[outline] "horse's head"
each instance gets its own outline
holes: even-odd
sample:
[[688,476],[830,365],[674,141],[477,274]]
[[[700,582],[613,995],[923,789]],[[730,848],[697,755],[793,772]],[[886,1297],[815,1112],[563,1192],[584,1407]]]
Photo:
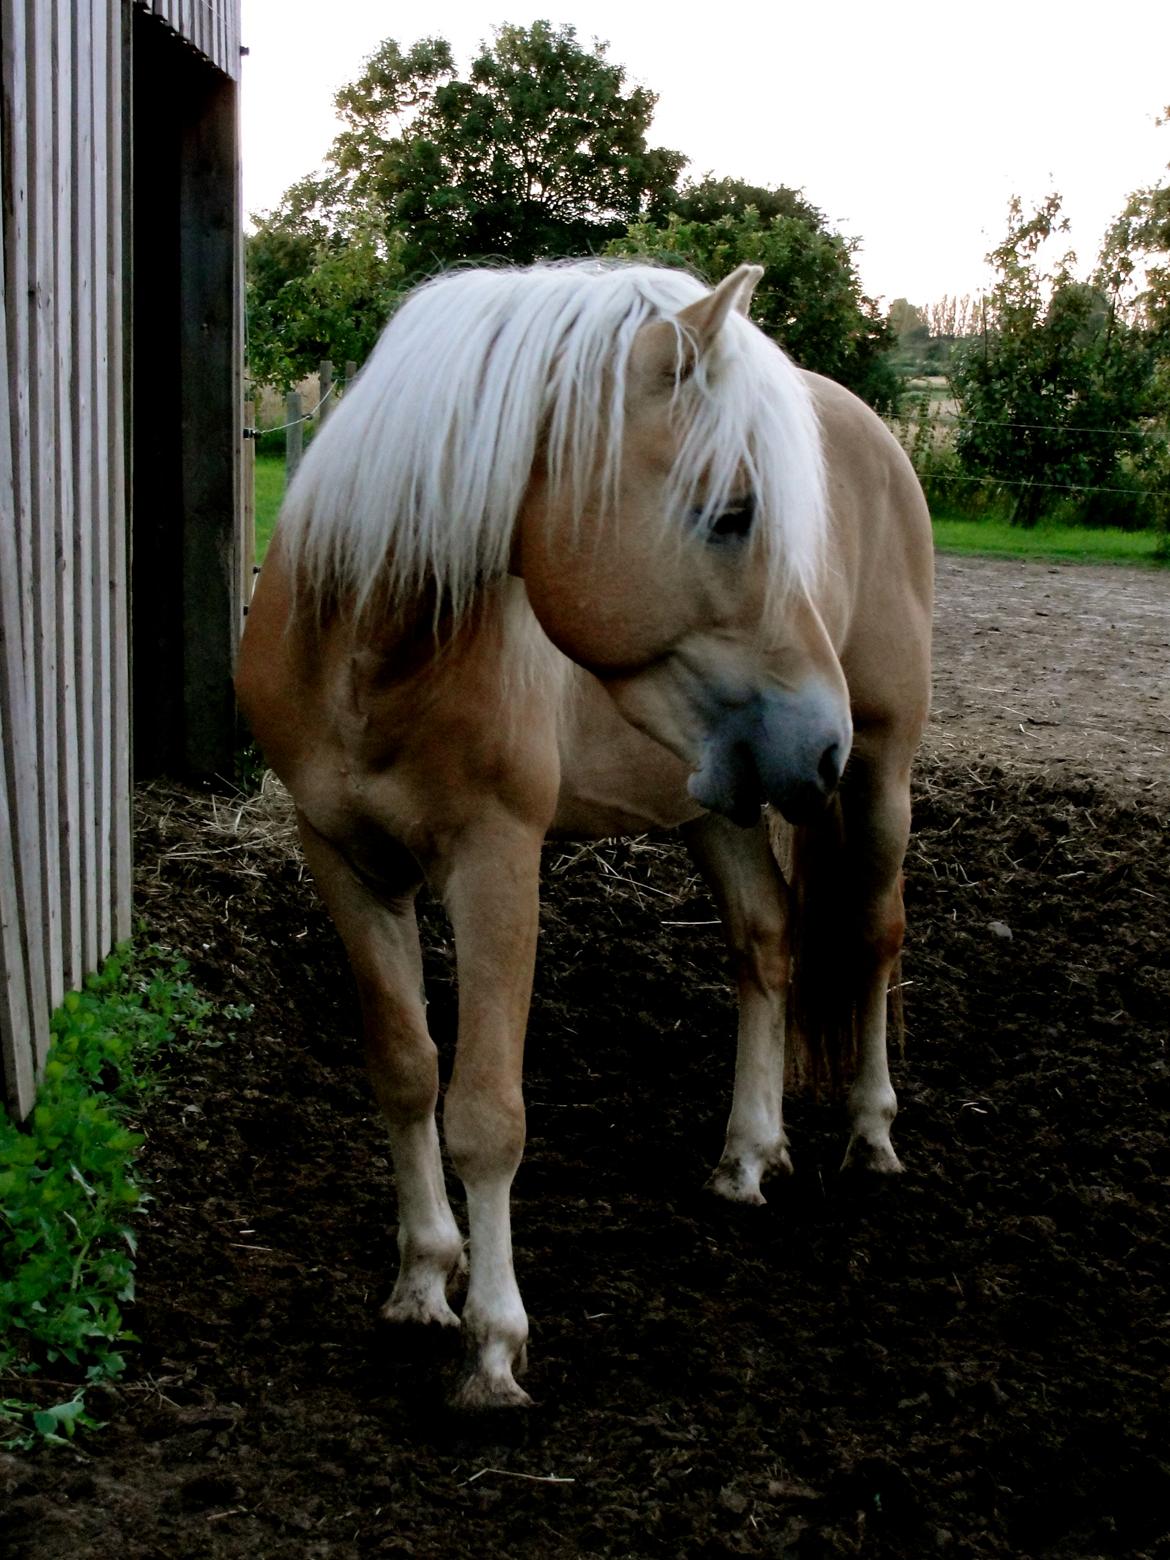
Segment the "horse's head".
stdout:
[[521,514],[516,561],[540,624],[561,650],[600,678],[626,718],[695,767],[689,789],[701,805],[746,823],[767,799],[793,822],[807,816],[835,789],[851,745],[849,702],[843,673],[810,595],[825,518],[819,436],[807,392],[793,367],[743,316],[761,269],[744,265],[712,292],[639,329],[624,365],[620,433],[600,455],[586,493],[538,467]]

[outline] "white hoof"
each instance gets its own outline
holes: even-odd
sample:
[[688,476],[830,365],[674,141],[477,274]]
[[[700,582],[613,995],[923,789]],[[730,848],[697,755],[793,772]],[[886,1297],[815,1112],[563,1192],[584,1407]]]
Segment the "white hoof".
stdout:
[[462,1249],[450,1264],[418,1259],[400,1271],[391,1296],[382,1307],[380,1313],[382,1320],[391,1324],[409,1324],[428,1328],[457,1329],[461,1326],[460,1319],[447,1303],[446,1290],[449,1279],[466,1270],[466,1259]]
[[469,1363],[450,1397],[451,1407],[463,1412],[478,1412],[532,1407],[532,1399],[516,1382],[513,1371],[523,1372],[526,1367],[526,1347],[522,1345],[513,1357],[509,1358],[510,1351],[505,1345],[497,1343],[479,1351]]
[[872,1142],[858,1135],[854,1135],[849,1142],[842,1165],[842,1170],[859,1171],[880,1175],[893,1175],[903,1173],[903,1167],[894,1150],[888,1137]]
[[774,1172],[790,1176],[793,1172],[793,1166],[786,1144],[781,1143],[767,1150],[736,1154],[726,1152],[708,1182],[709,1189],[726,1200],[743,1204],[759,1206],[767,1203],[761,1188],[761,1181],[766,1174]]
[[380,1309],[380,1317],[386,1323],[450,1329],[457,1329],[461,1326],[460,1319],[447,1303],[446,1298],[407,1292],[402,1294],[397,1289]]

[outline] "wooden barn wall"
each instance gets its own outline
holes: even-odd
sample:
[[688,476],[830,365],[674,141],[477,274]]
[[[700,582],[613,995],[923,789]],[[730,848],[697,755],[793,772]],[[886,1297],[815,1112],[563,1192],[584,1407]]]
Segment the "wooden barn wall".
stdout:
[[[239,0],[188,0],[139,6],[128,0],[0,0],[0,302],[0,598],[0,1047],[6,1101],[21,1116],[30,1108],[48,1044],[50,1012],[131,928],[131,735],[128,424],[131,355],[130,130],[132,17],[151,10],[193,47],[185,53],[229,92],[222,114],[232,116],[239,57]],[[217,390],[218,437],[229,455],[240,428],[237,385]],[[235,195],[219,196],[220,248],[230,251]],[[238,572],[234,555],[216,566],[215,603]],[[232,324],[216,359],[231,376]],[[217,656],[235,627],[220,609]],[[224,548],[224,519],[217,514],[217,545]],[[198,187],[206,157],[191,176]]]
[[0,532],[0,720],[3,754],[0,799],[0,1035],[6,1095],[20,1113],[27,1109],[47,1046],[49,1013],[130,927],[130,848],[127,578],[123,403],[123,251],[122,196],[123,8],[118,0],[0,0],[3,53],[2,157],[4,374],[0,419]]
[[238,78],[240,61],[240,0],[138,0],[139,4],[165,21],[171,28],[232,79]]

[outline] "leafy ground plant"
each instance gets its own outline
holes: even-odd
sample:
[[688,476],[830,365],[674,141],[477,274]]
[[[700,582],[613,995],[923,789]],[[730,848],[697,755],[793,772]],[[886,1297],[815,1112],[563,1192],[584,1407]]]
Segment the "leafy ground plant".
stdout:
[[17,1446],[63,1441],[94,1422],[85,1410],[85,1385],[116,1378],[125,1366],[120,1348],[133,1337],[124,1324],[122,1306],[134,1296],[134,1211],[146,1195],[134,1174],[134,1156],[143,1139],[128,1123],[132,1109],[155,1084],[162,1048],[197,1039],[212,1008],[189,982],[186,961],[155,945],[118,948],[80,992],[70,993],[52,1019],[51,1044],[36,1105],[27,1124],[0,1118],[0,1439]]

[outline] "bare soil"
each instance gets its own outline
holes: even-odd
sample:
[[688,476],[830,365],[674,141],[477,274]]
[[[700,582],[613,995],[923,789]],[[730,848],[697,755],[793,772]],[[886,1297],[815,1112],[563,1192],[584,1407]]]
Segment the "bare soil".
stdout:
[[[1170,576],[940,559],[935,716],[916,787],[916,830],[907,867],[906,1056],[897,1066],[904,1177],[877,1185],[838,1174],[843,1125],[835,1108],[794,1101],[789,1115],[797,1173],[762,1210],[727,1207],[702,1190],[720,1147],[731,1070],[733,1010],[714,916],[680,849],[664,840],[548,852],[541,955],[528,1052],[529,1149],[515,1193],[516,1264],[533,1324],[530,1414],[485,1422],[451,1419],[437,1406],[451,1362],[385,1336],[374,1320],[394,1271],[392,1176],[361,1063],[350,983],[337,940],[270,811],[171,789],[139,797],[139,905],[157,935],[189,953],[204,991],[256,1007],[250,1023],[222,1023],[185,1058],[144,1124],[153,1197],[143,1223],[133,1359],[124,1382],[91,1395],[107,1429],[70,1450],[0,1459],[0,1551],[16,1558],[260,1557],[753,1556],[1157,1557],[1170,1555],[1170,1101],[1166,757]],[[454,1001],[449,933],[432,906],[424,926],[433,1029],[449,1065]]]

